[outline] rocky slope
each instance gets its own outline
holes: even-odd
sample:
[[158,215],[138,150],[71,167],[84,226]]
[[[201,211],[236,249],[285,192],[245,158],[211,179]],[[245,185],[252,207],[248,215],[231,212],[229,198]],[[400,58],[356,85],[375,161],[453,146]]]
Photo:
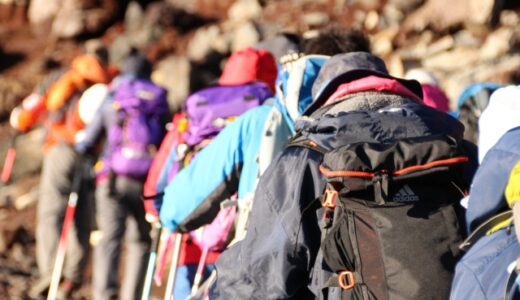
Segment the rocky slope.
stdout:
[[[117,64],[133,45],[143,49],[155,64],[154,78],[169,89],[171,107],[177,110],[186,95],[213,80],[218,76],[223,59],[232,51],[248,45],[252,45],[281,31],[287,31],[312,34],[312,30],[333,26],[347,26],[362,29],[370,35],[374,52],[384,58],[393,74],[402,77],[410,68],[425,67],[435,74],[451,100],[453,109],[459,94],[466,85],[478,81],[492,81],[502,83],[519,83],[520,57],[520,13],[517,1],[471,0],[452,1],[448,0],[313,0],[272,1],[268,0],[231,0],[135,1],[56,0],[0,1],[0,121],[5,121],[9,113],[54,66],[68,66],[73,57],[88,47],[88,39],[100,39],[109,46],[112,62]],[[38,172],[40,168],[42,130],[35,130],[17,140],[18,154],[11,184],[0,187],[0,299],[26,299],[28,289],[36,278],[34,251],[35,202],[37,198]],[[4,158],[9,139],[13,133],[5,122],[0,125],[0,166]],[[88,282],[79,297],[89,298]]]

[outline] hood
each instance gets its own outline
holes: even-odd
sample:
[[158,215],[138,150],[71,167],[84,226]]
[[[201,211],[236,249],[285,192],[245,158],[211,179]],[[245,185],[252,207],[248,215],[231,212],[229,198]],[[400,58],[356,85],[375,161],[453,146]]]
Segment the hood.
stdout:
[[504,193],[511,172],[516,163],[520,160],[520,126],[505,133],[493,147],[488,151],[476,173],[470,189],[470,192],[466,214],[467,229],[471,232],[483,222],[498,213],[508,208]]
[[267,84],[274,93],[274,86],[278,71],[277,68],[274,56],[269,52],[263,49],[245,48],[247,49],[240,50],[233,52],[231,56],[226,63],[223,71],[219,79],[219,85],[240,85],[256,81],[261,81]]
[[426,84],[422,84],[423,99],[423,103],[428,106],[435,108],[443,112],[449,112],[450,108],[449,106],[450,102],[444,91],[437,86],[424,83]]
[[417,95],[422,99],[422,90],[418,81],[414,80],[408,80],[394,77],[389,74],[383,60],[367,52],[352,52],[348,53],[335,55],[326,62],[320,71],[312,89],[312,94],[314,101],[312,105],[305,111],[305,115],[309,115],[321,106],[336,90],[339,85],[371,75],[386,78],[394,79],[398,81],[412,92]]
[[[460,111],[460,108],[468,101],[472,98],[479,94],[482,90],[487,90],[487,97],[488,99],[490,94],[497,89],[501,87],[501,85],[495,83],[487,82],[482,83],[475,83],[470,85],[463,90],[459,97],[457,101],[457,111]],[[480,111],[483,111],[487,105],[487,99],[484,103],[480,103],[483,101],[475,101]]]
[[479,124],[479,161],[481,162],[489,149],[499,140],[502,135],[512,128],[520,126],[520,86],[508,86],[506,87],[497,89],[491,96],[487,106],[480,117],[478,122]]
[[[458,140],[462,140],[464,128],[460,122],[447,114],[438,111],[430,107],[411,101],[401,104],[396,103],[376,110],[362,110],[344,111],[333,113],[329,111],[317,119],[308,121],[302,132],[303,135],[327,149],[332,149],[347,143],[366,142],[374,142],[388,144],[393,143],[398,139],[437,134],[447,134]],[[352,104],[354,100],[350,99],[344,102]],[[377,95],[381,98],[389,95]]]
[[312,87],[322,66],[326,62],[329,57],[321,55],[310,55],[301,57],[294,61],[284,64],[278,76],[277,82],[276,99],[276,107],[280,110],[290,129],[294,134],[294,128],[293,124],[312,103]]

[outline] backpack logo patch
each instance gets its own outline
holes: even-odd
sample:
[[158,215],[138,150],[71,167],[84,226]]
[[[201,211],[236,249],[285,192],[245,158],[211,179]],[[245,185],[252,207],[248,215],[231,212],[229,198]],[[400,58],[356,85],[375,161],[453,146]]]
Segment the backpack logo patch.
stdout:
[[419,201],[419,198],[408,185],[404,185],[394,196],[392,201],[395,202],[414,202]]

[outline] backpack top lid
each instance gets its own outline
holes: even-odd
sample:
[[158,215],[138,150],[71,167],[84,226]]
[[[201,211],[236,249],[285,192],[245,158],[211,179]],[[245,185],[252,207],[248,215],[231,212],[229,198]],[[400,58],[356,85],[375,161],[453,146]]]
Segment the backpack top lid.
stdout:
[[312,94],[314,101],[312,105],[305,111],[305,115],[309,115],[320,107],[336,90],[338,86],[344,83],[371,75],[375,75],[379,77],[393,79],[402,84],[415,94],[422,98],[422,88],[418,81],[399,78],[389,75],[385,64],[382,59],[367,52],[352,52],[350,53],[340,54],[332,56],[323,66],[320,71],[317,78],[312,87]]
[[274,92],[274,86],[277,74],[277,69],[275,59],[271,53],[263,49],[256,50],[252,48],[248,48],[234,52],[226,63],[223,71],[219,80],[219,85],[239,85],[255,81],[261,81],[266,83],[272,92]]
[[117,109],[130,110],[138,110],[144,114],[156,114],[158,115],[167,113],[168,109],[168,104],[166,98],[166,90],[149,80],[143,79],[123,79],[118,84],[114,96],[114,101],[117,105]]
[[230,118],[237,117],[247,110],[262,104],[264,100],[271,96],[271,92],[268,86],[262,82],[254,82],[249,84],[230,86],[216,86],[207,88],[193,94],[187,98],[184,104],[186,114],[188,121],[188,129],[184,136],[186,144],[194,146],[206,139],[211,138],[221,130],[226,125]]

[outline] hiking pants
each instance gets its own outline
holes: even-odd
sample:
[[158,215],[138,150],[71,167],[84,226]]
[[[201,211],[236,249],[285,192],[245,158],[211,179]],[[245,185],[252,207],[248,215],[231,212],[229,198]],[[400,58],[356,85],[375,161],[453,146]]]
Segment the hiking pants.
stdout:
[[[150,234],[151,226],[145,219],[144,205],[141,198],[143,183],[126,177],[116,177],[111,185],[109,180],[100,181],[96,188],[96,215],[98,226],[101,231],[102,237],[94,252],[93,299],[98,300],[110,299],[118,294],[120,300],[141,299],[143,281],[145,276],[149,249],[151,242]],[[119,269],[119,263],[122,246],[122,241],[126,232],[126,263],[123,269],[123,280],[120,294],[118,293]]]
[[[36,240],[36,250],[37,262],[42,282],[46,281],[50,282],[67,204],[72,185],[72,179],[76,170],[76,166],[79,156],[69,144],[59,143],[51,148],[44,157],[42,169],[37,207]],[[66,278],[78,283],[82,281],[89,254],[89,240],[92,222],[93,202],[91,188],[87,177],[82,183],[76,208],[74,223],[68,234],[68,245],[62,273],[62,277]]]

